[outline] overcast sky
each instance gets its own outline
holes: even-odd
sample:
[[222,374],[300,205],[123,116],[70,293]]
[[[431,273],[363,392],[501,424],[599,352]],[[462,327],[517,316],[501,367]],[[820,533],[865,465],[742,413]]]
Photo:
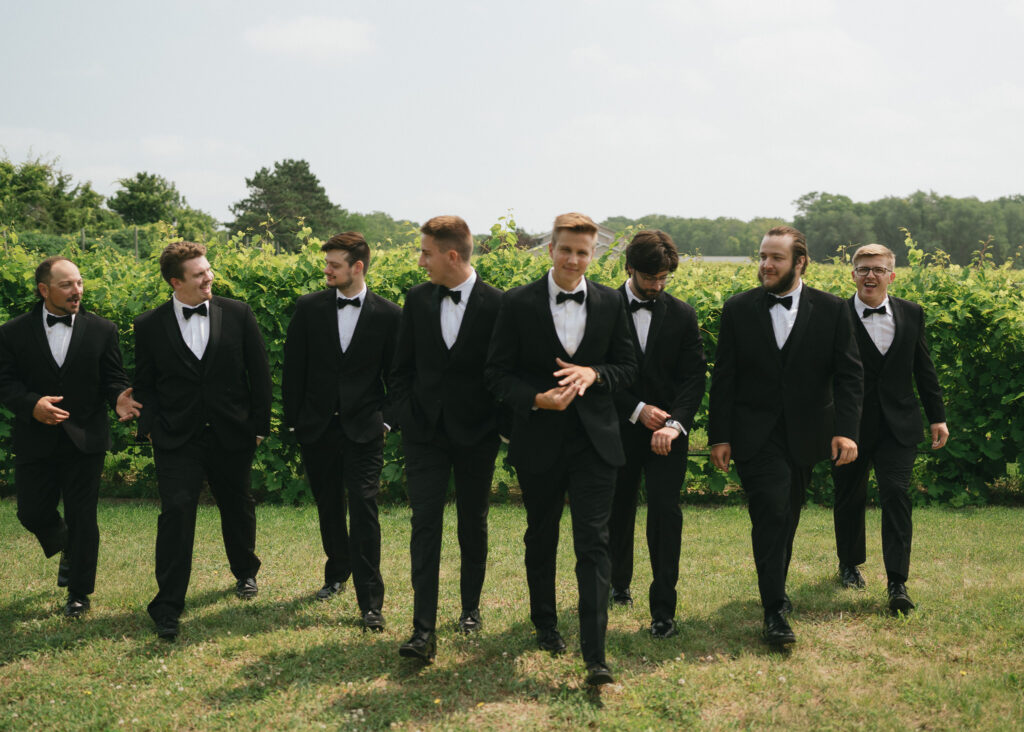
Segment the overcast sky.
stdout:
[[397,2],[137,2],[5,2],[0,13],[0,150],[13,160],[60,157],[58,166],[109,196],[119,179],[143,170],[170,178],[191,205],[230,221],[230,205],[246,196],[245,177],[284,158],[306,158],[333,201],[352,211],[379,210],[418,222],[440,213],[459,213],[480,233],[511,209],[520,225],[533,232],[545,230],[556,213],[578,209],[598,219],[654,213],[692,217],[793,216],[793,200],[810,191],[827,191],[865,200],[922,190],[987,199],[1024,192],[1024,0],[965,2],[689,0],[467,2],[456,0]]

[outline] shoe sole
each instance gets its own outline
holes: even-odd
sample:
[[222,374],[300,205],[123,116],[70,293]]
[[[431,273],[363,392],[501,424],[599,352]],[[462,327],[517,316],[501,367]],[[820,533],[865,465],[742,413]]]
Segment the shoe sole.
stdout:
[[429,664],[433,662],[434,656],[426,654],[423,654],[412,648],[403,646],[399,648],[399,654],[401,657],[414,659]]
[[904,601],[898,601],[890,602],[889,607],[890,612],[895,615],[900,613],[907,615],[911,610],[915,609],[915,605],[911,601],[908,600]]
[[768,645],[774,647],[782,647],[796,643],[796,639],[795,634],[791,636],[767,638],[769,637],[762,636],[762,640]]
[[610,673],[598,673],[600,674],[588,675],[585,683],[590,686],[600,686],[614,683],[614,680]]

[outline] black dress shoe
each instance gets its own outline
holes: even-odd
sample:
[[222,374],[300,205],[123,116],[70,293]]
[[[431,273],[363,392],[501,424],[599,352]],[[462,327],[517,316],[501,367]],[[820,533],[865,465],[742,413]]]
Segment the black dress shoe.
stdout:
[[537,637],[538,639],[538,645],[541,650],[547,651],[554,655],[558,655],[566,651],[566,645],[558,630],[553,628],[545,631],[538,631]]
[[177,618],[168,616],[154,619],[156,627],[156,631],[158,638],[166,641],[173,642],[177,640],[179,633],[179,622]]
[[399,649],[399,656],[418,659],[426,663],[432,663],[436,653],[436,636],[434,632],[430,632],[414,631],[409,640],[401,645]]
[[905,584],[901,582],[889,582],[888,584],[887,591],[889,599],[889,610],[894,614],[900,613],[907,614],[916,607],[909,597]]
[[610,595],[610,604],[614,606],[629,607],[633,605],[633,599],[629,588],[628,587],[624,589],[612,589]]
[[256,581],[253,576],[248,578],[240,579],[236,582],[235,593],[238,598],[243,599],[252,599],[256,597],[258,593],[258,589]]
[[326,584],[314,594],[317,600],[326,600],[334,595],[343,591],[344,587],[344,582],[331,582]]
[[63,588],[69,585],[70,566],[68,561],[64,552],[62,551],[59,559],[57,579],[57,586]]
[[610,670],[606,665],[599,663],[589,664],[587,668],[586,684],[590,686],[599,686],[614,683],[614,679],[611,674]]
[[839,563],[839,577],[841,585],[845,588],[863,589],[866,583],[862,575],[857,566]]
[[87,612],[90,608],[90,601],[88,596],[76,594],[78,593],[69,592],[63,613],[66,618],[79,618]]
[[467,634],[477,632],[482,628],[482,620],[479,609],[475,609],[467,612],[463,612],[459,619],[458,623],[460,632]]
[[780,611],[770,613],[766,614],[764,621],[762,636],[765,642],[773,646],[782,646],[796,642],[796,638],[794,633],[784,616]]
[[661,639],[666,639],[674,636],[678,633],[674,620],[670,619],[668,620],[653,620],[650,627],[650,633],[654,638]]
[[365,612],[362,617],[362,625],[364,630],[368,630],[377,633],[383,632],[385,625],[385,621],[381,611],[376,609],[372,609]]

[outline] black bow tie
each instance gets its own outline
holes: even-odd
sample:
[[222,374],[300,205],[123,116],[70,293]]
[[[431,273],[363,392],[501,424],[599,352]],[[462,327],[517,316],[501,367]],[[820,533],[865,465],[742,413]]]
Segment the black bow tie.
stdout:
[[645,308],[648,310],[653,311],[655,303],[653,299],[649,300],[631,300],[629,308],[631,313],[634,313],[641,309]]
[[441,285],[439,288],[439,301],[443,301],[445,297],[449,297],[454,304],[459,304],[462,297],[462,292],[458,290],[453,290]]
[[183,315],[186,321],[194,315],[207,316],[208,312],[206,303],[203,303],[193,308],[185,307],[182,308]]
[[769,310],[776,305],[780,305],[787,310],[791,309],[793,299],[792,295],[789,295],[782,297],[777,296],[769,293],[769,298],[767,302]]
[[58,323],[61,323],[68,327],[72,327],[72,315],[69,314],[61,316],[57,316],[47,313],[46,320],[47,326],[51,327]]
[[564,292],[559,292],[556,296],[556,304],[561,304],[567,300],[572,300],[581,305],[584,303],[586,294],[584,290],[580,290],[572,293]]
[[355,308],[359,308],[361,305],[360,298],[354,298],[350,299],[339,297],[337,299],[337,308],[340,310],[347,306],[351,305]]
[[875,309],[867,308],[863,311],[862,318],[865,319],[874,314],[882,315],[886,314],[886,309],[885,304]]

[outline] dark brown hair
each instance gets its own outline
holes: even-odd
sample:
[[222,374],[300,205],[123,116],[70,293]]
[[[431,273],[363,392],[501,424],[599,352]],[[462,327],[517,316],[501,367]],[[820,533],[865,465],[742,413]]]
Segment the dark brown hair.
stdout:
[[38,266],[35,271],[36,295],[42,299],[42,295],[39,291],[38,284],[49,284],[51,279],[51,271],[54,264],[60,261],[65,261],[72,262],[67,257],[56,255],[45,258]]
[[461,260],[468,262],[471,258],[473,247],[473,238],[468,224],[460,217],[452,215],[443,215],[434,217],[424,223],[420,230],[422,234],[432,237],[438,245],[439,250],[443,252],[455,249]]
[[679,259],[677,249],[673,240],[670,235],[663,231],[655,229],[647,229],[639,232],[635,235],[625,250],[626,264],[633,270],[644,274],[655,275],[663,271],[673,272],[677,269]]
[[349,231],[334,235],[321,245],[322,252],[338,250],[345,251],[347,258],[347,263],[351,266],[357,261],[362,261],[364,274],[370,265],[370,250],[365,238],[360,232]]
[[186,241],[170,243],[165,247],[160,256],[160,269],[162,277],[170,284],[172,277],[180,280],[184,278],[183,262],[206,255],[207,249],[205,245],[198,243]]

